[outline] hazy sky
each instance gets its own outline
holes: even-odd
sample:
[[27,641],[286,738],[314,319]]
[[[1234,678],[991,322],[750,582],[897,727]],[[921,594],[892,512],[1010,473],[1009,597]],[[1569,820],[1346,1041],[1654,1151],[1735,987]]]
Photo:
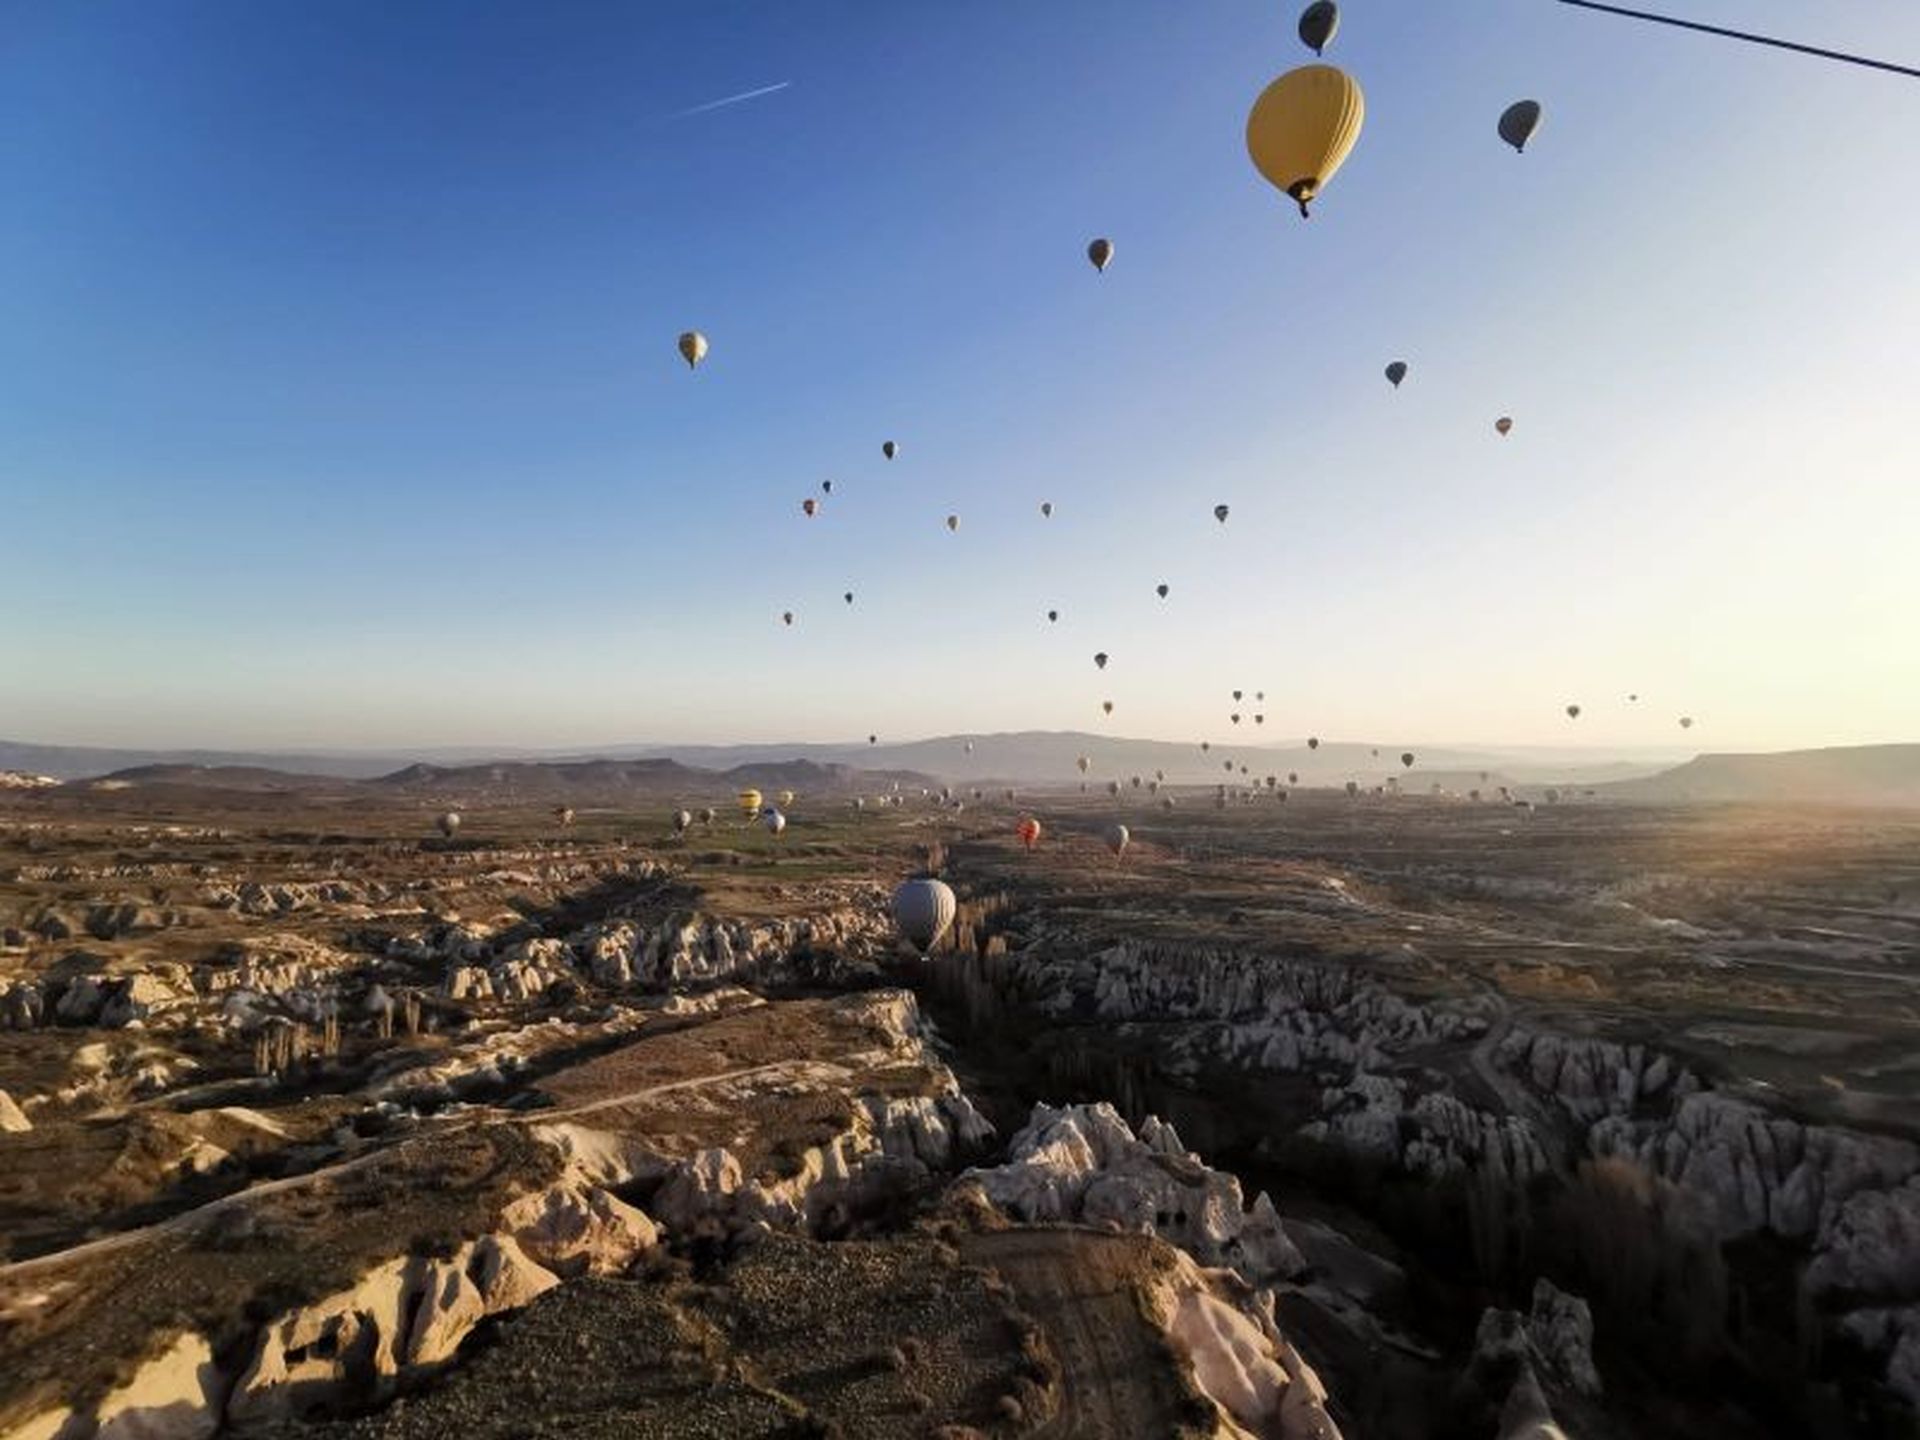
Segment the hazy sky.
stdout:
[[[1304,224],[1247,162],[1243,117],[1265,82],[1308,59],[1282,3],[410,3],[273,0],[0,0],[0,736],[67,742],[360,745],[841,738],[1035,726],[1175,737],[1228,733],[1229,690],[1267,691],[1265,736],[1670,744],[1685,711],[1703,748],[1920,739],[1919,82],[1594,15],[1544,0],[1345,0],[1334,60],[1365,86],[1368,119],[1357,150]],[[1662,0],[1687,14],[1920,63],[1920,7],[1908,0]],[[1495,117],[1521,95],[1543,100],[1547,121],[1524,157],[1496,141]],[[673,346],[688,326],[711,336],[708,364],[689,375]],[[1104,277],[1083,256],[1096,234],[1118,247]],[[812,522],[798,508],[830,476],[836,489]],[[784,83],[774,94],[694,114],[709,101]],[[1397,394],[1380,375],[1393,357],[1413,367]]]

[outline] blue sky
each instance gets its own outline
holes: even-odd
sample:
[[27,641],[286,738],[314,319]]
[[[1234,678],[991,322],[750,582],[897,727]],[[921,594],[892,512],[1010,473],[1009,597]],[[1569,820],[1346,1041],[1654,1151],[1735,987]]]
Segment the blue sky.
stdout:
[[[1369,109],[1359,147],[1304,225],[1245,159],[1244,112],[1267,80],[1307,59],[1280,4],[209,3],[53,2],[0,9],[0,596],[0,735],[69,742],[361,745],[842,738],[1036,726],[1175,737],[1222,733],[1231,687],[1267,690],[1268,732],[1436,741],[1670,743],[1684,711],[1708,748],[1920,739],[1920,489],[1912,390],[1920,308],[1914,152],[1920,83],[1523,0],[1351,0],[1330,59],[1361,80]],[[1813,9],[1787,0],[1670,0],[1688,14],[1920,63],[1920,10],[1902,0]],[[1531,94],[1548,113],[1525,157],[1492,135],[1501,107]],[[689,375],[673,341],[697,325],[714,349]],[[688,107],[782,81],[781,92],[695,116]],[[1083,256],[1095,234],[1118,248],[1104,277]],[[812,522],[798,508],[828,477],[836,489]],[[1380,377],[1392,357],[1413,367],[1398,393]]]

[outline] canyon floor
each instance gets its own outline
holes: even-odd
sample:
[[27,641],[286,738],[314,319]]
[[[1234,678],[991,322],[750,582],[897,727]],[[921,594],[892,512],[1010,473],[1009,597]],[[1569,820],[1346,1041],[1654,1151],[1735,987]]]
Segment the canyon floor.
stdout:
[[[1574,802],[1531,807],[1304,789],[1218,805],[1210,791],[986,798],[797,796],[780,837],[739,819],[728,795],[552,810],[418,790],[384,802],[325,789],[168,784],[0,795],[0,1438],[689,1436],[1836,1437],[1918,1433],[1920,1371],[1920,813]],[[892,887],[932,863],[960,896],[957,923],[928,958],[904,950],[887,915]],[[1032,853],[1013,837],[1020,814],[1044,826]],[[457,804],[464,822],[451,840],[431,820]],[[1115,819],[1132,828],[1121,856],[1102,842]],[[675,834],[679,806],[719,812]]]

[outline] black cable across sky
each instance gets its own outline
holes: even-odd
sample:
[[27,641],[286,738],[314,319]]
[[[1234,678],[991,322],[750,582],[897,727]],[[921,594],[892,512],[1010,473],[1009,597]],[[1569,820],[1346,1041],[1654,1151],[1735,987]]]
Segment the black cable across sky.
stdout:
[[1730,38],[1913,77],[1920,78],[1920,69],[1849,53],[1707,24],[1591,0],[1559,0],[1564,4],[1723,37]]

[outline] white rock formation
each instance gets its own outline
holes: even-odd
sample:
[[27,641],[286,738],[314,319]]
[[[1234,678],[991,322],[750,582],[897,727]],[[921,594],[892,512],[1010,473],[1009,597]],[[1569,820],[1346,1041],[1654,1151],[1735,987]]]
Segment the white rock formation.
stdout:
[[31,1121],[19,1106],[5,1090],[0,1090],[0,1133],[24,1133],[32,1130],[33,1126]]
[[658,1243],[659,1232],[651,1218],[595,1184],[571,1176],[542,1191],[532,1193],[509,1205],[500,1217],[502,1225],[529,1258],[562,1279],[620,1273]]
[[447,998],[456,1001],[489,1000],[495,997],[492,980],[487,970],[477,965],[461,965],[450,970],[446,976],[443,988]]
[[306,1407],[390,1392],[395,1382],[445,1363],[481,1319],[520,1307],[561,1282],[555,1274],[528,1258],[511,1235],[490,1235],[461,1246],[448,1258],[404,1257],[375,1266],[353,1288],[283,1314],[262,1329],[252,1357],[234,1387],[226,1412],[231,1423],[244,1424],[282,1419]]
[[1234,1440],[1340,1440],[1340,1434],[1326,1408],[1327,1392],[1316,1373],[1277,1332],[1256,1306],[1232,1303],[1226,1295],[1237,1284],[1231,1275],[1204,1272],[1183,1254],[1171,1272],[1156,1278],[1147,1298],[1151,1315],[1190,1370],[1199,1389],[1221,1411],[1219,1433]]
[[1920,1175],[1894,1189],[1857,1191],[1842,1202],[1821,1227],[1819,1246],[1808,1268],[1804,1284],[1815,1295],[1838,1291],[1868,1300],[1909,1299],[1920,1295]]
[[100,1012],[98,1023],[107,1028],[123,1028],[131,1024],[144,1023],[160,1012],[189,1003],[195,996],[192,980],[184,966],[170,966],[160,970],[140,972],[127,977],[110,992]]
[[856,903],[812,916],[764,922],[719,919],[693,914],[648,929],[627,919],[589,926],[570,937],[568,942],[596,983],[610,987],[641,986],[649,989],[668,990],[740,979],[778,981],[798,976],[798,957],[810,954],[833,956],[838,963],[861,963],[884,948],[890,935],[881,891],[854,897]]
[[1581,1123],[1590,1123],[1610,1114],[1624,1115],[1649,1102],[1662,1102],[1697,1090],[1697,1078],[1663,1054],[1648,1051],[1641,1044],[1622,1044],[1585,1037],[1572,1037],[1514,1027],[1494,1052],[1495,1063],[1519,1076]]
[[1027,1126],[1013,1138],[1005,1165],[969,1171],[962,1179],[1005,1213],[1029,1222],[1075,1221],[1161,1235],[1209,1266],[1230,1266],[1255,1285],[1267,1285],[1299,1273],[1306,1264],[1285,1233],[1269,1199],[1263,1193],[1247,1209],[1237,1177],[1212,1170],[1184,1147],[1173,1127],[1149,1116],[1137,1136],[1110,1104],[1104,1103],[1057,1108],[1036,1104]]
[[177,1337],[161,1354],[143,1364],[126,1384],[107,1394],[95,1411],[95,1440],[204,1440],[217,1432],[226,1384],[205,1337],[187,1332]]
[[132,1376],[85,1411],[62,1405],[41,1412],[6,1429],[0,1440],[206,1440],[218,1432],[227,1385],[204,1336],[186,1331],[160,1340],[160,1351],[137,1366]]
[[1303,1136],[1433,1177],[1481,1168],[1496,1177],[1523,1184],[1549,1169],[1549,1161],[1530,1124],[1520,1116],[1496,1115],[1473,1107],[1444,1092],[1429,1091],[1408,1104],[1406,1081],[1359,1071],[1343,1086],[1326,1088],[1320,1101],[1323,1118],[1301,1127]]
[[1849,1197],[1863,1190],[1896,1188],[1920,1170],[1920,1150],[1909,1142],[1824,1126],[1805,1126],[1750,1103],[1708,1090],[1683,1096],[1668,1122],[1637,1123],[1616,1117],[1599,1122],[1588,1133],[1594,1153],[1630,1155],[1653,1172],[1712,1199],[1721,1233],[1730,1238],[1767,1230],[1787,1238],[1812,1238],[1822,1245]]

